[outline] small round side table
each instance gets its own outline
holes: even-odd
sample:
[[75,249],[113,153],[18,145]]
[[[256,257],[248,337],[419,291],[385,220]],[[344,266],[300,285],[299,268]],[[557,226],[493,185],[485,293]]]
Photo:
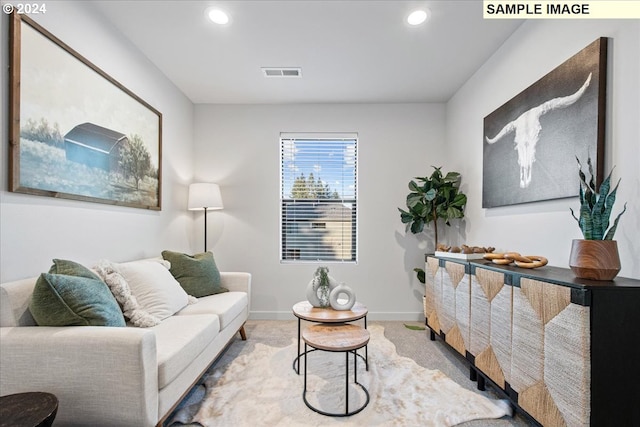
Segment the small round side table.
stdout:
[[[332,307],[322,308],[313,307],[308,301],[302,301],[295,304],[292,308],[292,312],[298,321],[297,330],[298,338],[297,355],[293,362],[293,368],[296,373],[300,374],[299,366],[300,358],[305,354],[301,352],[301,320],[312,322],[326,324],[347,323],[356,321],[362,319],[364,320],[364,329],[367,329],[367,318],[368,310],[366,306],[358,302],[349,310],[334,310]],[[365,345],[365,355],[364,357],[366,369],[368,372],[368,347]]]
[[58,400],[54,394],[42,392],[25,392],[0,397],[0,427],[48,427],[52,426],[54,420],[58,409]]
[[[334,323],[332,324],[315,324],[303,331],[302,336],[305,343],[304,360],[304,379],[303,400],[307,407],[318,413],[326,416],[341,417],[351,416],[360,412],[368,405],[370,398],[368,391],[365,386],[358,382],[357,371],[357,361],[358,357],[357,350],[366,346],[370,339],[370,332],[357,324]],[[308,353],[307,346],[311,346],[315,349],[327,352],[345,352],[345,411],[336,413],[325,411],[311,404],[307,398],[307,357]],[[349,410],[349,353],[353,354],[353,372],[354,385],[358,385],[364,394],[365,399],[364,403],[355,409]]]

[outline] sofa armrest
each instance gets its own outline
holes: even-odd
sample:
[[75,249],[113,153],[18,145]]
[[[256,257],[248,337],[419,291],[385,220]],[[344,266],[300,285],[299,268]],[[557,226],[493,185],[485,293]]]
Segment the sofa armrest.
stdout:
[[251,287],[251,274],[244,272],[220,272],[221,281],[221,285],[231,291],[244,292],[250,295]]
[[30,391],[43,391],[53,393],[59,400],[57,423],[74,425],[80,422],[85,425],[121,425],[154,426],[158,419],[158,381],[156,339],[153,330],[131,327],[2,327],[0,331],[0,395]]
[[251,313],[250,312],[251,304],[251,274],[244,272],[220,272],[221,282],[221,286],[225,287],[231,291],[242,292],[246,292],[248,300],[247,314]]

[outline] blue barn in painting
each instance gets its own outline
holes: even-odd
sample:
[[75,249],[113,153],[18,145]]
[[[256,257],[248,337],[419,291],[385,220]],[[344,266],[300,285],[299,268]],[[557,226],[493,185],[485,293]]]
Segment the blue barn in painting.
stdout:
[[83,164],[90,167],[98,168],[108,171],[117,171],[119,167],[120,151],[126,147],[129,143],[128,138],[122,133],[87,122],[76,126],[64,136],[64,142],[66,159],[72,161]]

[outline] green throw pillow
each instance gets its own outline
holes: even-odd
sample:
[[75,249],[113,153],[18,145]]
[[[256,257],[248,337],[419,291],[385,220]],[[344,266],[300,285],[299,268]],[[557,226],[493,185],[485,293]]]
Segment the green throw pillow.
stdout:
[[71,276],[82,277],[98,280],[101,280],[96,274],[86,267],[80,264],[73,261],[57,259],[53,259],[53,264],[49,270],[49,274],[59,274]]
[[96,279],[57,274],[42,273],[36,282],[29,308],[34,319],[39,326],[113,326],[122,327],[126,326],[124,318],[116,300],[105,283]]
[[188,294],[197,297],[201,297],[229,291],[221,285],[220,273],[217,267],[212,253],[208,252],[192,255],[164,250],[162,253],[163,258],[171,263],[170,272]]

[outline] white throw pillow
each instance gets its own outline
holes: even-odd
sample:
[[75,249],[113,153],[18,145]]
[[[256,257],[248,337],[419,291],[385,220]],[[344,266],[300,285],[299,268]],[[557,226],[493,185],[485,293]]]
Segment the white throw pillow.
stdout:
[[190,300],[187,294],[165,266],[159,262],[151,260],[142,260],[124,263],[113,264],[114,269],[121,274],[128,284],[131,291],[141,309],[161,320],[169,317],[186,306]]
[[148,313],[141,308],[136,299],[132,294],[128,284],[122,275],[114,269],[113,263],[107,260],[100,260],[92,269],[97,273],[108,286],[122,309],[124,316],[130,321],[133,326],[146,328],[154,326],[160,323],[160,319]]

